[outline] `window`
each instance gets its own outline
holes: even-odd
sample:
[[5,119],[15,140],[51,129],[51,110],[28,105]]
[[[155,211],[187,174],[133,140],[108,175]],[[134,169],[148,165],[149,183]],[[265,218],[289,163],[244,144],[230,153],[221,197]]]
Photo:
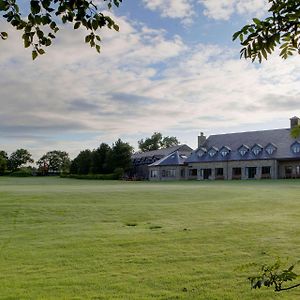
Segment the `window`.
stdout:
[[295,154],[299,154],[300,152],[300,144],[297,142],[296,142],[290,147],[292,148],[292,152]]
[[162,170],[162,177],[166,177],[166,171],[164,170]]
[[212,169],[202,169],[202,170],[203,179],[207,180],[205,179],[210,179],[212,173]]
[[245,145],[243,145],[239,148],[239,152],[241,156],[245,156],[249,149],[250,148]]
[[299,175],[300,175],[300,166],[298,166],[300,165],[296,166],[296,174]]
[[204,157],[204,154],[207,152],[203,149],[200,149],[197,153],[197,155],[200,159],[203,155]]
[[259,145],[255,145],[252,149],[253,154],[256,156],[260,154],[263,148]]
[[221,148],[220,152],[223,158],[224,157],[225,157],[230,153],[231,149],[229,147],[225,146]]
[[174,169],[169,169],[171,170],[166,170],[166,177],[176,177],[176,170]]
[[217,152],[217,149],[213,147],[214,148],[211,148],[208,152],[208,153],[210,156],[211,157],[215,156]]
[[197,176],[197,169],[189,169],[189,176]]
[[246,170],[248,175],[248,179],[254,179],[256,177],[257,169],[256,167],[247,167]]
[[185,176],[185,169],[181,169],[181,177],[184,178]]
[[159,170],[151,170],[151,176],[150,174],[151,178],[157,178],[159,174],[158,171]]
[[275,152],[277,148],[274,146],[276,145],[270,144],[269,143],[265,149],[268,154],[271,155]]
[[263,166],[265,167],[262,167],[262,175],[270,175],[271,173],[271,167],[267,166]]
[[240,179],[241,177],[242,172],[241,168],[233,168],[232,171],[232,178],[235,179]]
[[218,176],[223,176],[224,174],[223,168],[216,168],[215,171],[215,175]]
[[292,166],[285,166],[285,175],[292,175]]

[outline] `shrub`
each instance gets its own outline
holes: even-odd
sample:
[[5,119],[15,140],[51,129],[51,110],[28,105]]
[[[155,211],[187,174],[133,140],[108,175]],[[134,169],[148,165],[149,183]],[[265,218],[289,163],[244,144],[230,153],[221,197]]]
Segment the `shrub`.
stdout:
[[115,180],[119,178],[113,173],[114,174],[90,174],[86,175],[70,174],[69,175],[63,174],[60,175],[61,178],[70,178],[77,179],[94,180]]
[[31,177],[32,175],[32,170],[29,168],[22,168],[19,170],[15,171],[11,173],[10,172],[10,176],[17,177]]

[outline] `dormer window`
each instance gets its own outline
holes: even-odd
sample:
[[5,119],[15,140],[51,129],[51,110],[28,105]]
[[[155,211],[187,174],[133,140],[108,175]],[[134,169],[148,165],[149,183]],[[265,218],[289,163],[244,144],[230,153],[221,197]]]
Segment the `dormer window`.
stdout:
[[206,152],[206,149],[202,148],[200,148],[197,153],[197,155],[200,159]]
[[249,147],[245,145],[243,145],[239,148],[239,152],[241,156],[245,156],[249,150]]
[[218,149],[214,147],[213,147],[209,149],[208,153],[210,157],[212,157],[216,155],[218,151]]
[[300,154],[300,144],[298,141],[296,142],[293,144],[292,144],[291,148],[293,153],[296,154]]
[[261,145],[257,144],[253,146],[255,147],[252,148],[252,152],[255,156],[259,155],[262,151],[263,147]]
[[265,149],[266,152],[270,155],[271,155],[275,152],[277,148],[274,144],[271,143],[267,145]]
[[225,157],[230,153],[231,149],[229,147],[225,146],[221,148],[220,152],[223,158],[224,157]]

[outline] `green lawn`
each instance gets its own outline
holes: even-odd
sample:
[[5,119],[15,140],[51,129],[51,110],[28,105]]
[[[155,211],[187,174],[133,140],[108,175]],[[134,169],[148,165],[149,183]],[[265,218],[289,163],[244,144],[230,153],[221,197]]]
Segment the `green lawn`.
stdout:
[[[186,182],[161,183],[84,181],[54,178],[10,178],[0,177],[0,299],[123,299],[127,300],[158,299],[239,299],[300,299],[300,288],[278,294],[270,290],[251,290],[246,278],[253,273],[253,269],[237,271],[240,266],[253,262],[263,263],[273,261],[272,256],[290,257],[291,261],[300,259],[300,181]],[[300,274],[300,265],[297,269]]]

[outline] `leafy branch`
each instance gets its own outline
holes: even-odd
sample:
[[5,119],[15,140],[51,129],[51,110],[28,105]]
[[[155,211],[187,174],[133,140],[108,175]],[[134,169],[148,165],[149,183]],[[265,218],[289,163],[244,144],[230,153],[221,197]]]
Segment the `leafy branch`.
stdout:
[[239,57],[247,59],[249,58],[253,61],[257,60],[261,63],[263,59],[267,59],[270,54],[274,51],[276,47],[280,45],[280,58],[281,56],[284,60],[295,53],[300,54],[300,1],[290,0],[269,0],[270,5],[269,12],[271,15],[264,20],[260,20],[256,18],[253,19],[253,23],[245,26],[233,35],[233,40],[239,39],[242,46]]
[[284,283],[292,281],[298,277],[298,276],[294,271],[295,264],[285,269],[282,269],[280,260],[279,259],[272,265],[264,265],[261,267],[260,274],[258,275],[248,277],[249,282],[250,281],[252,289],[259,289],[264,286],[269,288],[270,287],[274,287],[274,291],[277,292],[288,290],[295,288],[300,286],[300,283],[286,287],[282,287]]
[[[31,0],[30,5],[29,14],[24,18],[21,13],[16,0],[0,0],[0,13],[15,29],[23,31],[22,37],[25,48],[32,47],[32,56],[33,60],[39,55],[43,55],[46,47],[50,46],[55,38],[59,27],[58,22],[63,24],[72,23],[75,30],[84,27],[88,32],[85,38],[85,42],[96,49],[100,54],[100,44],[101,40],[100,36],[96,33],[98,29],[105,27],[119,31],[119,27],[111,17],[106,15],[99,11],[94,1],[76,0]],[[110,9],[114,6],[119,7],[123,0],[102,0],[107,4],[107,8]],[[8,37],[7,32],[0,32],[0,38],[5,41]]]

